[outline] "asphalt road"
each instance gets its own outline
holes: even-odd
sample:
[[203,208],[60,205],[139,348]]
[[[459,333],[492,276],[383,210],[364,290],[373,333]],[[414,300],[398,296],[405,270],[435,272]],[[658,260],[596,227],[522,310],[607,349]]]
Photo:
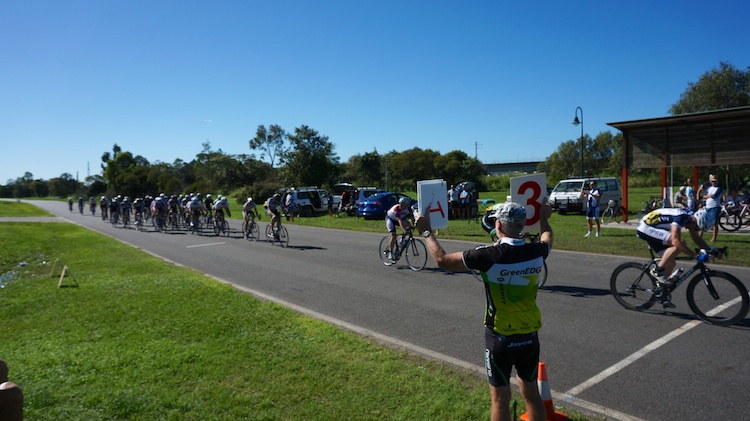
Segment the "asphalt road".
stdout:
[[[748,319],[732,327],[715,327],[698,321],[689,310],[682,287],[675,292],[676,309],[665,311],[659,306],[645,313],[623,310],[610,295],[608,284],[612,270],[624,261],[640,260],[626,257],[554,251],[548,260],[549,279],[537,298],[545,321],[541,332],[542,360],[546,362],[554,403],[610,419],[625,420],[681,420],[747,419],[750,408],[748,398],[750,323]],[[260,296],[280,302],[295,309],[395,345],[483,373],[483,329],[484,293],[482,284],[467,273],[454,273],[437,269],[431,258],[424,271],[414,272],[403,265],[384,267],[376,254],[381,235],[289,225],[290,246],[285,249],[262,242],[243,241],[239,233],[240,221],[229,220],[233,231],[229,237],[199,236],[182,232],[165,234],[112,227],[97,217],[68,212],[66,204],[60,202],[34,201],[30,202],[69,221],[91,228],[171,261],[188,266]],[[710,266],[731,273],[749,285],[750,269],[723,265]],[[464,250],[473,244],[458,241],[440,241],[448,251]],[[267,220],[260,222],[262,234]]]

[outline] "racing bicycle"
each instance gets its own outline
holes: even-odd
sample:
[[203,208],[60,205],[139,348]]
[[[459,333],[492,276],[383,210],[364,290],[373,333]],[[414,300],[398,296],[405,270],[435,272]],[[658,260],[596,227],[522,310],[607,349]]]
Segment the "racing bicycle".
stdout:
[[284,248],[288,246],[289,241],[289,237],[287,229],[281,223],[281,218],[278,218],[278,225],[274,226],[270,224],[266,226],[266,237],[268,242],[273,245],[275,242],[279,242],[279,245]]
[[624,208],[620,206],[618,200],[614,199],[608,200],[608,206],[604,211],[601,216],[602,221],[606,223],[613,222],[620,223],[622,219]]
[[394,249],[389,259],[389,249],[388,247],[391,236],[387,235],[380,241],[379,250],[379,256],[384,265],[390,266],[397,262],[403,254],[404,255],[408,266],[415,271],[421,271],[426,265],[428,257],[426,246],[422,240],[414,238],[413,233],[413,227],[409,227],[396,242]]
[[[672,292],[692,275],[698,273],[688,282],[686,294],[689,307],[698,318],[708,323],[723,326],[728,326],[744,320],[750,308],[750,299],[747,289],[741,281],[729,273],[707,269],[704,262],[696,262],[694,266],[680,275],[681,268],[671,277],[668,285],[662,286],[650,274],[651,267],[657,264],[660,259],[649,246],[651,260],[645,263],[629,262],[622,264],[615,269],[610,280],[610,289],[616,301],[628,310],[647,310],[659,301],[666,308],[670,306]],[[722,254],[728,256],[726,247],[716,250]],[[714,250],[708,253],[715,254]]]
[[252,239],[253,241],[257,241],[259,236],[259,224],[255,222],[255,218],[254,213],[250,212],[250,219],[245,221],[243,224],[243,237],[246,239]]
[[216,236],[218,236],[223,233],[225,236],[229,236],[229,226],[227,221],[222,213],[218,213],[215,218],[213,225],[214,232]]
[[[750,204],[743,204],[737,205],[730,202],[722,205],[718,218],[718,223],[723,230],[730,231],[735,231],[739,229],[744,225],[750,224],[750,220],[746,219],[750,216]],[[744,217],[746,221],[742,221]]]

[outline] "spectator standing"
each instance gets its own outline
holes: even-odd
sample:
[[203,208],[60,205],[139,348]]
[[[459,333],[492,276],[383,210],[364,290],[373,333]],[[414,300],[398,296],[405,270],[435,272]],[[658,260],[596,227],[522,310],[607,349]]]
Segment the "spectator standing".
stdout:
[[334,205],[333,195],[329,192],[328,191],[326,195],[327,201],[327,206],[329,215],[329,219],[333,219],[333,203]]
[[527,413],[530,420],[544,420],[545,408],[537,386],[537,373],[540,351],[538,331],[541,327],[541,313],[536,303],[538,287],[536,274],[540,271],[552,245],[552,230],[547,220],[553,212],[549,205],[543,205],[539,210],[541,235],[538,243],[527,244],[519,237],[526,223],[526,209],[517,203],[507,202],[496,207],[488,220],[492,223],[499,238],[494,244],[448,254],[442,247],[430,230],[429,218],[419,215],[415,222],[416,229],[424,235],[429,252],[440,268],[456,271],[475,270],[479,272],[485,288],[486,306],[484,319],[485,329],[485,361],[491,396],[491,421],[510,420],[510,403],[511,397],[510,380],[513,367],[515,367],[521,394],[526,404]]
[[685,185],[686,189],[685,193],[687,210],[694,213],[697,209],[696,200],[696,196],[695,191],[693,186],[695,182],[691,178],[687,178]]
[[599,200],[601,196],[601,191],[597,188],[597,184],[595,181],[591,181],[589,185],[589,190],[584,190],[581,194],[581,198],[587,200],[587,209],[586,214],[588,231],[585,237],[589,237],[592,232],[592,225],[595,224],[596,228],[596,237],[600,237],[600,224],[599,215],[600,211],[599,204]]
[[459,199],[460,197],[460,211],[462,219],[468,218],[469,206],[470,195],[465,184],[462,184]]
[[719,185],[718,178],[713,174],[709,174],[709,182],[710,186],[704,190],[702,198],[706,201],[705,206],[708,218],[708,220],[713,227],[713,234],[710,242],[715,242],[718,234],[718,218],[721,205],[721,201],[724,194],[724,189]]
[[0,420],[5,421],[19,421],[23,419],[23,394],[19,386],[12,382],[8,381],[8,368],[6,363],[0,358]]
[[293,197],[293,193],[290,189],[286,195],[285,202],[285,206],[287,210],[287,214],[290,221],[292,222],[294,221],[295,209],[295,202]]
[[451,185],[447,193],[449,215],[452,219],[456,219],[456,207],[458,200],[458,194],[453,195],[456,190],[454,185]]

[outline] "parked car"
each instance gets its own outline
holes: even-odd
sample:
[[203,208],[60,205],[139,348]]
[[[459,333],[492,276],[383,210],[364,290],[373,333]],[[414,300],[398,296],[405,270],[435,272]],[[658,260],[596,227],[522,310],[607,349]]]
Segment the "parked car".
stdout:
[[358,215],[362,216],[365,219],[384,219],[387,211],[394,205],[399,202],[400,198],[405,198],[409,199],[409,207],[417,202],[410,197],[401,193],[393,192],[374,193],[362,201],[357,202],[357,209]]
[[[339,197],[340,202],[338,208],[339,212],[345,212],[351,216],[355,215],[359,203],[375,193],[381,193],[386,191],[375,187],[356,187],[349,183],[340,183],[333,186],[333,193]],[[341,200],[345,198],[347,200]]]
[[[328,212],[328,207],[327,190],[313,186],[304,186],[302,187],[284,188],[276,191],[282,195],[282,200],[285,200],[287,192],[291,190],[293,199],[295,204],[295,212],[300,216],[307,217],[312,216],[317,212]],[[340,197],[333,194],[333,204],[334,210],[338,208]]]
[[562,214],[569,212],[585,212],[587,209],[587,201],[582,198],[582,192],[588,191],[590,181],[597,181],[597,188],[601,190],[600,204],[607,204],[610,199],[621,201],[622,197],[620,186],[618,180],[612,177],[605,177],[601,178],[592,177],[588,178],[582,178],[561,180],[554,188],[549,197],[549,205]]

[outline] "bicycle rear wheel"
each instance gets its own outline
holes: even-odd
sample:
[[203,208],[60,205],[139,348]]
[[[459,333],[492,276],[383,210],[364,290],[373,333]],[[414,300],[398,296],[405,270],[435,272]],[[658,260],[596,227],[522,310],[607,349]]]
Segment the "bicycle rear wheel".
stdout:
[[610,288],[613,295],[617,302],[627,309],[636,310],[644,310],[650,308],[656,303],[657,299],[653,291],[656,289],[656,282],[652,277],[647,274],[645,266],[635,262],[627,262],[617,267],[612,274],[610,281]]
[[412,239],[407,245],[404,250],[407,264],[413,271],[421,271],[426,265],[428,256],[425,243],[419,239]]
[[393,265],[394,261],[388,258],[388,254],[389,250],[388,246],[391,236],[385,236],[380,242],[378,252],[380,258],[384,265],[389,266]]
[[742,225],[742,220],[739,215],[734,213],[728,214],[722,211],[719,216],[718,222],[721,228],[727,231],[735,231],[739,229]]
[[252,221],[254,222],[248,222],[248,228],[245,234],[247,235],[247,239],[252,239],[253,241],[257,241],[259,236],[259,226],[256,222]]
[[283,225],[279,227],[278,232],[278,240],[282,248],[286,248],[288,246],[289,242],[289,237],[287,229]]
[[725,272],[708,271],[706,280],[701,273],[694,277],[687,286],[687,301],[692,311],[702,320],[708,323],[723,326],[728,326],[743,320],[747,315],[750,308],[750,298],[747,290],[743,283],[735,277]]

